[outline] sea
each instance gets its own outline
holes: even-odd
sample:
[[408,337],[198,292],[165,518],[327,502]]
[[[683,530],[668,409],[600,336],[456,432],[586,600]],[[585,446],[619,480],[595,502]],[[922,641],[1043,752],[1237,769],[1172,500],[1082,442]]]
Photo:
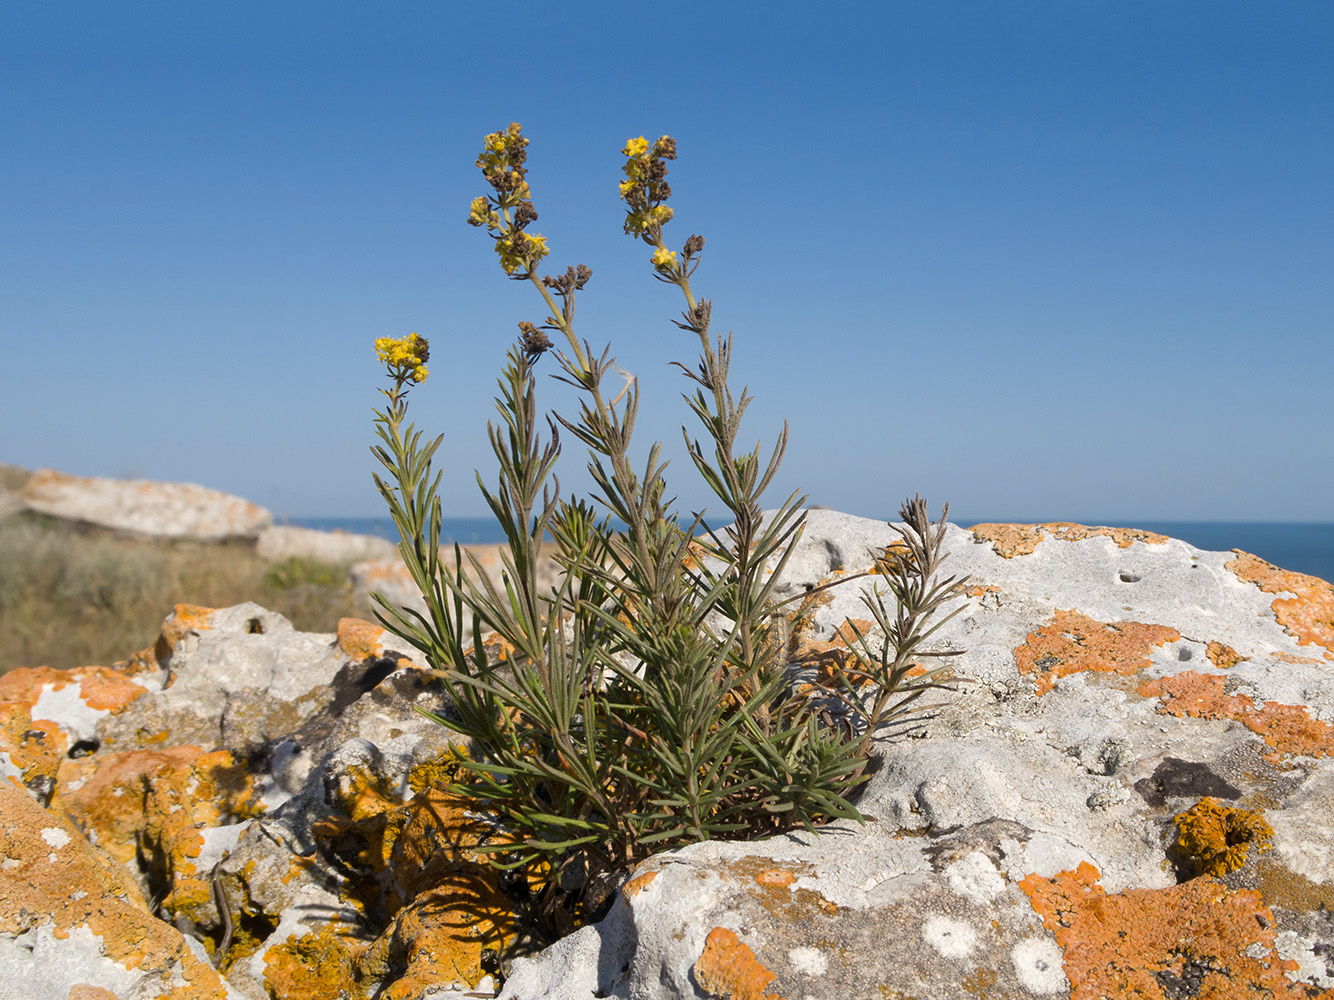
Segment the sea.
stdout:
[[[1202,550],[1227,551],[1236,548],[1256,555],[1281,568],[1334,581],[1334,523],[1258,522],[1127,521],[1123,526],[1152,531],[1182,540]],[[396,528],[389,517],[311,518],[283,518],[280,523],[322,530],[375,535],[397,540]],[[489,544],[505,541],[495,520],[488,518],[447,518],[442,521],[442,541],[447,544]],[[985,522],[985,517],[956,522],[970,525]]]

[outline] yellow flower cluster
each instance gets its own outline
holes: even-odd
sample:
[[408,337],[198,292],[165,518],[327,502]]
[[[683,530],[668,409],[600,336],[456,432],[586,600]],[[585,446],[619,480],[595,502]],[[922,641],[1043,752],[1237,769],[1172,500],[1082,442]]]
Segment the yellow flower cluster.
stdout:
[[510,276],[527,277],[538,262],[550,254],[545,238],[539,234],[529,234],[524,230],[539,217],[529,197],[529,187],[525,179],[527,138],[522,135],[520,123],[511,123],[506,131],[488,134],[485,138],[483,151],[476,162],[495,192],[493,196],[479,196],[471,201],[467,224],[486,229],[494,240],[494,247],[504,271]]
[[656,245],[660,243],[661,227],[673,217],[673,209],[663,204],[670,196],[670,187],[665,180],[667,173],[665,161],[676,157],[676,142],[666,135],[651,143],[643,136],[627,140],[622,150],[627,159],[622,169],[626,179],[619,183],[619,196],[628,206],[624,229],[626,233]]
[[500,258],[501,265],[507,274],[512,275],[521,268],[529,270],[549,254],[545,238],[541,234],[530,235],[520,232],[511,237],[503,237],[496,239],[494,248]]
[[429,356],[429,345],[427,340],[414,332],[410,336],[398,339],[386,337],[376,339],[375,348],[380,361],[397,381],[424,382],[428,373],[425,363]]
[[649,209],[628,213],[625,229],[628,234],[638,236],[651,232],[655,227],[659,228],[674,217],[674,211],[670,206],[660,205]]
[[664,247],[659,247],[651,257],[651,261],[655,269],[662,273],[670,275],[676,273],[677,255],[675,251],[668,250]]
[[479,196],[471,203],[468,221],[475,226],[483,226],[494,229],[500,227],[501,219],[499,215],[492,207],[490,200],[485,196]]
[[498,190],[502,187],[509,187],[520,199],[528,196],[528,183],[523,179],[524,173],[521,167],[522,153],[529,141],[521,135],[521,125],[513,121],[505,132],[490,133],[485,138],[483,151],[476,164]]

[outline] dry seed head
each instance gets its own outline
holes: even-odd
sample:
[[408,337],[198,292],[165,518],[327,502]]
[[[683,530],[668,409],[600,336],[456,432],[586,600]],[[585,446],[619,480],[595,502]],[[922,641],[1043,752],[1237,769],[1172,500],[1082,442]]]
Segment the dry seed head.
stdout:
[[521,320],[518,324],[520,331],[520,344],[527,358],[531,362],[551,348],[552,344],[546,334],[533,323]]

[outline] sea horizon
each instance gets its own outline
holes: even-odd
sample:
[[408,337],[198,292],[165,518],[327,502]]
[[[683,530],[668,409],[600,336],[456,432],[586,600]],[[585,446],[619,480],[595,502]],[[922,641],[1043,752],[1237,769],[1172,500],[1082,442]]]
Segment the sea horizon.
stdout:
[[[1204,551],[1227,551],[1238,549],[1251,553],[1283,569],[1334,580],[1334,522],[1262,521],[1203,521],[1106,519],[1073,521],[1092,526],[1116,526],[1145,530],[1179,539]],[[396,540],[397,534],[392,519],[386,515],[367,517],[305,517],[287,516],[274,519],[277,524],[321,530],[373,535]],[[494,544],[504,541],[504,535],[493,517],[458,517],[442,519],[441,538],[444,544]],[[966,527],[981,523],[1051,523],[1031,520],[950,517],[951,522]]]

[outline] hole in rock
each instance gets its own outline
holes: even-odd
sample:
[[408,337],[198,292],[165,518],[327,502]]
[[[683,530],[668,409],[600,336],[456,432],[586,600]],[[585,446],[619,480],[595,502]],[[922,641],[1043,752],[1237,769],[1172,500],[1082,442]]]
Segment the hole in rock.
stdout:
[[1138,582],[1142,579],[1140,575],[1125,571],[1121,571],[1119,574],[1119,580],[1124,583],[1134,583]]
[[251,618],[246,625],[246,630],[248,634],[264,634],[264,629],[259,618]]
[[1182,647],[1177,650],[1177,659],[1182,662],[1189,661],[1193,658],[1193,651],[1188,647]]
[[77,740],[71,747],[68,754],[69,758],[79,758],[89,756],[97,752],[100,748],[100,741],[93,739]]

